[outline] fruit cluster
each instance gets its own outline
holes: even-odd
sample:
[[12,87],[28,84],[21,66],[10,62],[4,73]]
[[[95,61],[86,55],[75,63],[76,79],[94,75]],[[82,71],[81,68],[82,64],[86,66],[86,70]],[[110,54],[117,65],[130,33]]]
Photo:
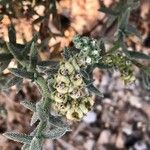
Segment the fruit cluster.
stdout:
[[66,116],[67,119],[72,120],[80,120],[91,108],[94,103],[94,101],[86,88],[86,86],[80,73],[80,67],[76,60],[74,59],[69,59],[68,61],[62,62],[60,63],[60,67],[57,74],[54,78],[55,79],[55,83],[53,86],[55,90],[54,90],[52,98],[53,98],[54,102],[52,106],[54,110],[60,114],[61,115]]
[[134,75],[133,74],[133,65],[129,59],[127,57],[123,56],[119,53],[114,53],[116,54],[107,55],[107,56],[103,58],[103,63],[107,64],[108,65],[116,70],[119,70],[121,74],[121,78],[124,80],[125,84],[133,82],[135,79]]

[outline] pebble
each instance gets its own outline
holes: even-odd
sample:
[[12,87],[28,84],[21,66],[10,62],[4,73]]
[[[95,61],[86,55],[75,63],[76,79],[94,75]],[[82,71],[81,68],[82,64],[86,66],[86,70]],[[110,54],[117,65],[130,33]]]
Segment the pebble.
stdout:
[[89,124],[92,123],[94,123],[96,121],[97,117],[96,113],[93,111],[91,111],[87,113],[85,117],[84,115],[83,121]]
[[141,141],[140,142],[136,142],[134,146],[135,150],[148,150],[147,144],[145,142]]
[[100,135],[98,139],[98,144],[102,145],[100,144],[106,144],[110,142],[111,132],[108,130],[103,130]]

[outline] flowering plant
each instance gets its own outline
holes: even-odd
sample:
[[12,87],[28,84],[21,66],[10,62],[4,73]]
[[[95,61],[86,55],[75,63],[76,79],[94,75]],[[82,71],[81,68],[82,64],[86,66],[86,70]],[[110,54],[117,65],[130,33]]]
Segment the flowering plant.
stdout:
[[138,59],[150,60],[150,56],[142,53],[128,50],[124,40],[129,35],[133,34],[139,37],[140,35],[137,29],[128,23],[131,10],[140,1],[134,0],[126,2],[123,0],[118,3],[114,9],[107,8],[104,6],[99,10],[113,16],[113,20],[117,20],[118,26],[114,39],[115,39],[110,48],[106,48],[104,39],[95,39],[87,37],[83,37],[78,35],[74,37],[72,47],[65,48],[63,52],[63,58],[60,62],[51,60],[45,61],[39,60],[37,39],[39,34],[35,34],[32,40],[24,44],[16,43],[16,32],[12,24],[8,27],[9,42],[2,41],[1,45],[1,49],[3,49],[0,54],[1,72],[8,67],[8,65],[13,58],[16,62],[16,68],[9,68],[9,70],[12,74],[11,78],[2,78],[0,82],[6,83],[3,89],[16,85],[18,92],[21,88],[21,84],[25,78],[30,80],[37,85],[42,96],[41,100],[37,103],[33,103],[26,101],[21,102],[21,104],[32,111],[33,111],[33,115],[31,119],[31,125],[37,123],[37,126],[33,132],[29,135],[10,132],[3,134],[10,139],[24,143],[22,150],[41,150],[44,139],[48,138],[51,139],[55,139],[60,137],[70,130],[69,125],[65,122],[63,118],[73,121],[80,121],[86,113],[90,110],[94,104],[93,93],[103,98],[103,94],[93,85],[92,73],[93,69],[97,67],[101,69],[114,70],[119,70],[121,74],[121,78],[124,80],[125,84],[133,82],[135,78],[133,74],[133,67],[134,65],[138,67],[142,70],[142,77],[145,87],[150,88],[150,68],[141,64]]

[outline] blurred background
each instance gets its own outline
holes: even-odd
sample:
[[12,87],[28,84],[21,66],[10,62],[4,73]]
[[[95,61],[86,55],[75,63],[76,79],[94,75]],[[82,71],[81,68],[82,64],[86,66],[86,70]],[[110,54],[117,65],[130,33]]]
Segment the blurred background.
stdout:
[[[135,67],[134,73],[137,79],[134,83],[125,86],[123,82],[120,78],[119,72],[109,73],[111,72],[96,69],[93,73],[93,78],[95,79],[95,83],[104,94],[104,98],[95,97],[95,107],[79,122],[70,122],[72,130],[61,138],[53,141],[49,140],[45,142],[43,150],[150,150],[150,90],[145,89],[141,83],[140,71]],[[40,31],[40,37],[38,41],[40,45],[40,56],[43,60],[52,59],[57,59],[61,57],[61,53],[64,47],[71,45],[73,36],[77,34],[97,38],[104,38],[111,42],[113,41],[113,36],[117,26],[113,23],[107,28],[108,16],[98,11],[102,3],[109,8],[118,2],[114,0],[57,0],[56,4],[54,0],[0,0],[0,13],[5,15],[4,16],[0,23],[0,42],[4,40],[8,41],[7,27],[12,23],[14,24],[17,34],[17,43],[23,43],[31,40],[35,32]],[[12,87],[9,91],[0,91],[0,150],[21,150],[21,144],[9,140],[2,136],[1,134],[7,131],[14,131],[26,133],[30,133],[33,129],[29,124],[32,113],[19,104],[25,99],[29,99],[35,102],[39,100],[41,95],[35,85],[25,79],[23,89],[17,93],[16,91],[16,87]],[[140,6],[132,12],[130,19],[131,23],[135,25],[142,34],[142,39],[141,41],[134,36],[129,37],[126,40],[127,45],[132,49],[139,51],[141,51],[146,54],[150,54],[150,0],[141,0]],[[2,72],[5,75],[9,74],[7,69]],[[10,66],[14,66],[14,62],[10,62]]]

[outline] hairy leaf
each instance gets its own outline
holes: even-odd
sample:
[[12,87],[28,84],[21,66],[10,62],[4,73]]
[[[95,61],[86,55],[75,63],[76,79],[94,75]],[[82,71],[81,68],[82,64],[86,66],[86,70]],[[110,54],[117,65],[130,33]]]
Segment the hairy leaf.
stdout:
[[51,124],[60,128],[67,128],[69,131],[70,128],[68,124],[66,122],[62,121],[62,119],[61,118],[57,116],[57,117],[50,114],[49,115],[49,121]]
[[128,24],[130,14],[131,8],[127,8],[126,10],[122,15],[122,16],[118,22],[119,24],[118,23],[119,30],[121,30],[125,31],[126,28]]
[[103,5],[104,6],[100,6],[102,7],[98,10],[100,11],[107,14],[117,16],[118,14],[118,12],[114,10],[113,10],[110,8],[108,8]]
[[34,137],[32,141],[31,142],[29,150],[42,150],[41,141],[41,140],[35,137]]
[[24,79],[20,78],[20,81],[17,82],[16,87],[17,92],[19,92],[23,87],[23,80]]
[[58,61],[40,61],[39,63],[38,61],[38,66],[44,67],[51,66],[55,66],[55,67],[60,64],[59,63]]
[[14,43],[8,42],[10,43],[7,43],[8,48],[10,52],[16,59],[21,60],[22,60],[24,56],[22,54],[22,49],[19,48],[21,47],[17,47],[19,46]]
[[8,28],[8,30],[9,42],[14,43],[16,43],[16,31],[13,25],[11,24]]
[[127,52],[129,57],[135,59],[140,59],[149,60],[150,62],[150,56],[140,52],[132,51],[125,51]]
[[43,122],[47,120],[48,116],[48,115],[45,109],[44,108],[44,107],[42,102],[38,102],[36,105],[36,111],[40,120],[43,121]]
[[133,26],[129,24],[128,24],[125,32],[128,34],[133,34],[140,38],[141,38],[141,33],[137,30],[138,29]]
[[107,52],[106,51],[105,45],[103,40],[102,39],[98,41],[98,48],[100,49],[101,53],[101,55],[103,55]]
[[10,68],[10,70],[9,68],[10,72],[16,76],[20,77],[21,78],[27,78],[33,80],[34,78],[34,73],[31,72],[27,72],[26,70],[14,68]]
[[35,68],[37,64],[37,61],[38,57],[37,59],[38,55],[37,48],[35,47],[35,43],[33,42],[31,46],[30,55],[30,68],[33,69]]
[[39,118],[37,112],[34,112],[31,119],[30,124],[31,126],[37,122]]
[[29,144],[33,138],[34,137],[29,135],[17,133],[11,132],[7,132],[3,134],[4,136],[10,139],[18,142],[25,143]]
[[28,144],[24,144],[21,149],[22,150],[29,150],[30,145]]
[[103,95],[92,83],[92,82],[88,80],[84,80],[85,84],[86,82],[86,87],[88,90],[101,97],[103,97]]
[[141,71],[141,75],[143,84],[145,88],[149,90],[150,88],[150,67],[148,68],[142,68]]
[[80,72],[83,77],[83,78],[88,79],[89,79],[89,75],[86,70],[82,69],[81,68]]
[[44,138],[52,139],[56,139],[62,137],[68,130],[65,128],[57,128],[53,129],[47,133],[43,134]]
[[36,111],[36,107],[35,104],[27,100],[26,101],[22,101],[20,104],[32,111],[35,112]]
[[0,61],[8,61],[12,59],[13,58],[12,54],[8,53],[1,53],[0,56]]
[[8,80],[5,85],[4,88],[9,88],[15,85],[19,82],[21,81],[19,80],[23,80],[19,77],[14,76]]
[[0,62],[0,74],[7,68],[10,62],[11,61],[2,61],[4,62]]
[[62,52],[63,57],[67,60],[71,57],[71,53],[68,48],[64,48],[63,53]]
[[108,65],[103,63],[97,63],[93,65],[94,68],[99,67],[97,68],[104,69],[108,69],[112,68]]

